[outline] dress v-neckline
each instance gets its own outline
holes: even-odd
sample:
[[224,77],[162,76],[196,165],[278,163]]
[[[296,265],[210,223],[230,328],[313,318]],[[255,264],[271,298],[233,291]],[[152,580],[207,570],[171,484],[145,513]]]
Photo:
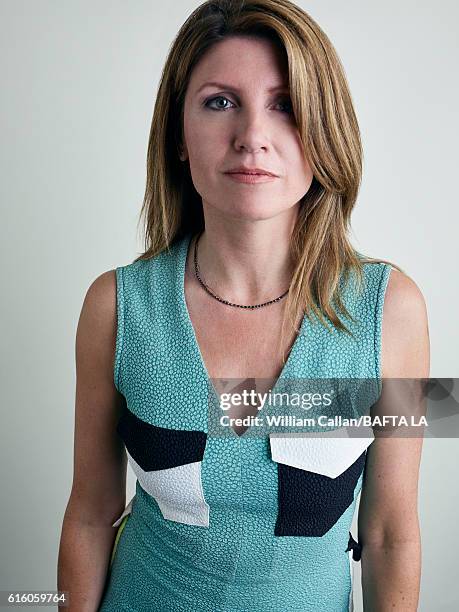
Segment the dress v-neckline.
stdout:
[[[197,356],[201,371],[205,379],[208,388],[215,397],[219,397],[219,394],[215,388],[211,379],[200,348],[187,304],[185,290],[185,279],[186,265],[189,248],[193,235],[190,233],[183,238],[179,247],[177,273],[178,274],[177,281],[179,293],[179,301],[185,320],[185,324],[189,333],[194,351]],[[272,394],[279,392],[279,386],[291,368],[293,359],[298,349],[300,341],[300,337],[304,335],[308,319],[307,315],[304,313],[299,330],[291,347],[287,358],[280,373],[271,389]],[[240,439],[251,429],[251,426],[247,427],[241,435],[237,434],[232,426],[228,426],[233,436]]]

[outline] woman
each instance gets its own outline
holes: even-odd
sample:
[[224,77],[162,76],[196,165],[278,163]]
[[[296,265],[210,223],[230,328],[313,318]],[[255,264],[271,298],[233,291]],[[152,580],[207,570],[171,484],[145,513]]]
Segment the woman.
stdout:
[[[332,471],[327,455],[311,456],[307,438],[287,447],[270,436],[247,437],[243,422],[232,421],[226,435],[210,435],[207,407],[209,382],[260,376],[280,383],[287,378],[427,378],[429,355],[426,309],[420,289],[396,266],[363,257],[349,244],[347,233],[361,178],[361,146],[358,127],[343,69],[329,40],[312,18],[288,0],[238,2],[208,1],[194,11],[175,38],[162,75],[149,138],[145,203],[146,249],[134,262],[98,276],[86,294],[78,326],[76,347],[77,377],[74,481],[64,520],[58,567],[59,589],[70,591],[70,610],[213,612],[246,611],[343,612],[352,608],[351,564],[361,559],[364,608],[370,611],[416,611],[420,570],[420,541],[416,502],[421,443],[419,439],[354,439],[350,455],[339,454]],[[126,455],[137,477],[136,495],[125,508]],[[358,544],[349,533],[357,497],[360,492]],[[231,416],[243,418],[254,411],[231,409]]]

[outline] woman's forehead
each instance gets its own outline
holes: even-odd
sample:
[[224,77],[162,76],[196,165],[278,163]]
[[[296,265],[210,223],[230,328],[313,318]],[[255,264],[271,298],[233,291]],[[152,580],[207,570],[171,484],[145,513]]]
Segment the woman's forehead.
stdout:
[[285,59],[272,41],[246,37],[231,37],[219,42],[209,48],[193,69],[190,79],[190,87],[195,93],[199,93],[206,85],[216,86],[220,89],[229,89],[237,93],[248,86],[252,88],[256,85],[268,93],[272,93],[276,90],[288,90],[288,72]]

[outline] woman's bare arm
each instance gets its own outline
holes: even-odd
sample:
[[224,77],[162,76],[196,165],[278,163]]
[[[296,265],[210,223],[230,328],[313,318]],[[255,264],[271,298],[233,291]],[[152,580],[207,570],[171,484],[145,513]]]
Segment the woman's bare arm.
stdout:
[[89,288],[85,297],[78,324],[76,336],[76,384],[73,483],[63,522],[59,552],[57,575],[58,590],[69,592],[70,607],[59,608],[68,612],[96,612],[105,587],[111,552],[116,533],[112,525],[123,511],[126,501],[126,455],[121,441],[116,434],[116,427],[124,399],[114,386],[113,375],[116,334],[116,273],[112,270],[101,274]]
[[[361,546],[362,579],[364,611],[375,612],[416,612],[418,605],[421,565],[421,545],[417,505],[419,468],[423,437],[414,437],[412,429],[404,434],[376,438],[369,447],[358,517],[358,533]],[[416,284],[402,273],[392,269],[384,304],[382,350],[382,377],[389,379],[428,379],[430,366],[429,334],[426,309],[424,299]],[[412,407],[394,405],[391,400],[385,413],[406,414]],[[402,391],[404,382],[389,381],[389,383]]]

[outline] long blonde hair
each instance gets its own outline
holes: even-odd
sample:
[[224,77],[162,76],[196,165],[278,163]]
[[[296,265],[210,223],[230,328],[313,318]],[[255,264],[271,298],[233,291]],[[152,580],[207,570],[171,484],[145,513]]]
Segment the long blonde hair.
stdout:
[[358,288],[362,286],[363,274],[362,263],[384,262],[402,270],[392,262],[361,256],[350,244],[348,237],[351,213],[356,201],[362,174],[362,148],[359,128],[343,67],[331,42],[316,22],[303,10],[288,0],[208,0],[195,9],[182,26],[172,44],[160,78],[148,143],[146,188],[140,216],[144,221],[145,252],[135,260],[152,258],[189,233],[196,234],[204,229],[204,218],[201,198],[194,187],[188,165],[180,161],[179,152],[183,139],[183,116],[185,95],[193,67],[211,46],[229,36],[236,35],[264,37],[277,44],[287,56],[291,102],[302,145],[314,175],[311,186],[300,202],[299,214],[291,236],[291,252],[295,268],[286,302],[281,335],[283,340],[285,323],[288,319],[295,330],[299,313],[305,313],[311,320],[313,312],[327,328],[327,319],[336,328],[351,334],[337,313],[354,320],[343,303],[340,285],[354,270]]

